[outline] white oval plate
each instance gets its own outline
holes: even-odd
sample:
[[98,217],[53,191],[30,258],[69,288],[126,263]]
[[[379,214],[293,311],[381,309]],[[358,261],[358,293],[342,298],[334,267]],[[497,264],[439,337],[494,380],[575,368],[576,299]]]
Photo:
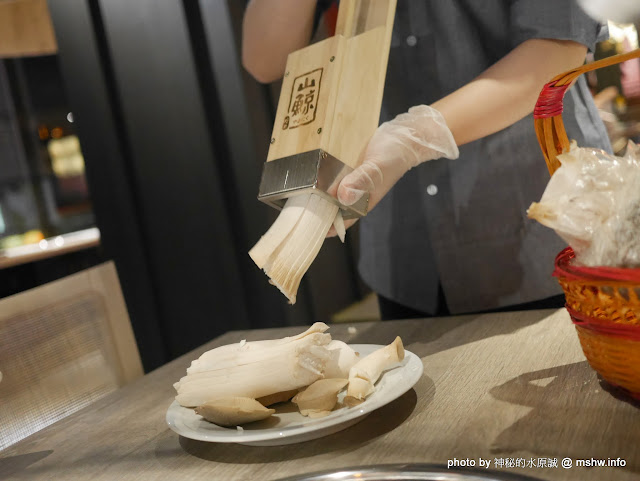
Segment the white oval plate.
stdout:
[[[368,414],[398,398],[414,386],[423,374],[423,367],[421,359],[413,353],[405,350],[405,358],[399,365],[384,372],[376,384],[376,390],[361,404],[353,408],[345,407],[336,410],[326,417],[313,419],[300,415],[295,404],[287,403],[276,406],[276,413],[266,420],[245,425],[243,429],[221,427],[206,421],[192,409],[182,407],[174,400],[167,411],[166,420],[170,428],[178,434],[191,439],[211,442],[244,444],[258,446],[272,446],[290,444],[316,439],[342,430],[358,422]],[[352,348],[364,356],[384,346],[368,344],[352,344]],[[343,392],[339,397],[340,402],[344,396]]]

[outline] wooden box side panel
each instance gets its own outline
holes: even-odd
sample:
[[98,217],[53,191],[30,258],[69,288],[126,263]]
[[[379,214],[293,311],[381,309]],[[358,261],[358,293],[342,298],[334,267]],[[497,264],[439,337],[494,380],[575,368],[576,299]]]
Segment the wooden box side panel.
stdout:
[[272,160],[320,148],[331,129],[340,78],[345,39],[341,36],[335,36],[289,54],[283,80],[267,161]]
[[357,167],[361,160],[361,155],[378,125],[386,70],[386,57],[381,54],[385,47],[388,48],[385,27],[379,27],[347,40],[343,62],[341,76],[330,134],[321,147],[351,167]]

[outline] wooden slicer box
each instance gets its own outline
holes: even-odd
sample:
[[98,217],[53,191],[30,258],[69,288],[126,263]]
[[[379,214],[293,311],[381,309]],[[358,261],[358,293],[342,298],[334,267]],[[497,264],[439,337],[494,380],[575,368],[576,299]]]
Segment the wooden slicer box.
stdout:
[[361,163],[364,149],[378,125],[386,72],[396,0],[341,0],[335,36],[289,54],[286,66],[267,161],[264,165],[258,199],[281,210],[288,197],[313,192],[340,206],[345,218],[364,216],[367,210],[368,195],[352,206],[341,206],[336,198],[337,187],[341,179]]

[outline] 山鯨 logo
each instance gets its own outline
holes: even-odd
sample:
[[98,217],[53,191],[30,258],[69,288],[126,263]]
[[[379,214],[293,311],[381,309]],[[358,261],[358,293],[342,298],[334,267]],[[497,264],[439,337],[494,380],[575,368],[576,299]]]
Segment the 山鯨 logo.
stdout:
[[314,122],[316,114],[323,68],[319,68],[299,76],[294,79],[292,87],[288,109],[283,124],[282,129],[291,129]]

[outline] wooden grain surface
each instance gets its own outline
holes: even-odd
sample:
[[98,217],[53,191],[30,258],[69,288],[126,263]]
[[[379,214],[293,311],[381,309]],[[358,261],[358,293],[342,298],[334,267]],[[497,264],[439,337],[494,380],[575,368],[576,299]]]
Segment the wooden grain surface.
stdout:
[[0,1],[0,58],[56,54],[57,50],[57,44],[46,0],[18,0],[8,1]]
[[280,337],[302,331],[297,328],[231,332],[149,374],[126,387],[0,453],[0,479],[128,480],[165,479],[267,480],[319,470],[386,463],[444,463],[455,457],[459,459],[531,458],[623,458],[627,466],[623,468],[503,468],[502,472],[518,472],[546,480],[636,480],[640,478],[640,405],[606,388],[584,360],[574,329],[565,310],[518,312],[422,320],[330,326],[333,337],[352,343],[387,343],[400,334],[407,348],[422,358],[425,373],[414,389],[346,430],[317,440],[281,447],[256,447],[207,443],[181,438],[167,428],[164,415],[174,396],[172,384],[183,374],[190,361],[212,347],[238,341]]
[[[288,57],[277,109],[267,161],[271,161],[293,155],[318,149],[322,149],[352,168],[357,167],[362,160],[365,147],[378,126],[396,4],[396,0],[349,0],[341,2],[335,36],[291,53]],[[311,110],[304,108],[307,113],[303,116],[296,114],[297,97],[301,100],[308,99]],[[304,87],[313,81],[313,88]]]

